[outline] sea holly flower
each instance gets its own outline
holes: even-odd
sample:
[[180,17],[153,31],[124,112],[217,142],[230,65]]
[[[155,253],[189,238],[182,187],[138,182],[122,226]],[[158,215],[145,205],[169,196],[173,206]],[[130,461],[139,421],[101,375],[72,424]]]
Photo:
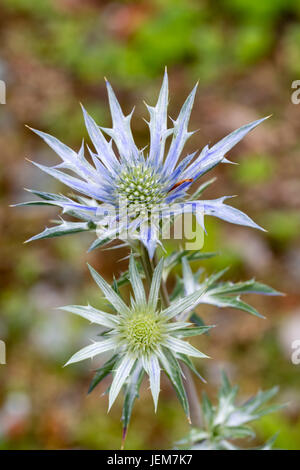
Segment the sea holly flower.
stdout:
[[109,410],[124,385],[130,396],[124,399],[124,414],[128,416],[128,400],[130,401],[132,388],[141,383],[142,377],[145,373],[149,376],[151,392],[156,410],[160,388],[160,373],[162,368],[170,379],[187,416],[189,417],[189,407],[182,379],[182,373],[179,360],[188,365],[192,370],[196,371],[190,357],[203,358],[208,357],[183,339],[190,336],[200,335],[208,331],[212,327],[192,327],[191,323],[171,321],[187,308],[191,308],[197,304],[204,292],[202,288],[164,309],[159,306],[159,295],[163,266],[163,259],[155,268],[148,298],[145,293],[142,280],[132,255],[129,264],[129,276],[134,295],[129,307],[122,299],[118,292],[107,283],[94,269],[90,267],[91,274],[109,302],[117,313],[113,314],[98,310],[90,306],[68,306],[62,308],[100,325],[106,329],[101,340],[85,347],[71,357],[67,364],[75,363],[110,351],[111,357],[97,373],[91,386],[92,390],[109,372],[114,375],[109,391]]
[[[254,307],[240,299],[240,296],[246,294],[257,294],[277,296],[283,294],[268,286],[253,279],[247,281],[234,283],[229,281],[225,282],[218,282],[219,280],[227,270],[227,268],[215,273],[208,277],[204,277],[202,268],[194,274],[186,256],[180,259],[182,266],[182,278],[179,286],[176,290],[176,296],[181,296],[188,295],[202,288],[205,290],[198,303],[213,305],[220,308],[226,307],[238,309],[259,317],[264,318]],[[179,316],[182,319],[189,316],[190,311],[188,310]]]
[[[223,373],[221,387],[219,392],[218,403],[214,406],[204,391],[202,400],[203,422],[203,426],[201,429],[197,428],[192,428],[187,437],[177,443],[179,448],[194,450],[243,450],[234,443],[235,440],[248,439],[253,439],[256,435],[254,431],[248,424],[256,420],[265,415],[278,410],[284,405],[265,405],[278,393],[278,386],[266,391],[260,391],[254,396],[240,406],[236,401],[236,397],[239,389],[238,386],[231,386],[225,373]],[[276,438],[276,435],[265,444],[254,450],[270,450]]]
[[[186,142],[193,133],[187,129],[197,87],[196,85],[186,100],[177,118],[172,121],[173,125],[170,129],[167,124],[168,90],[168,77],[166,71],[156,106],[147,106],[150,116],[148,124],[150,131],[150,144],[147,150],[138,149],[134,141],[130,127],[131,113],[125,117],[110,84],[106,81],[113,128],[100,128],[83,107],[83,111],[86,127],[95,150],[88,149],[91,161],[86,160],[84,142],[78,152],[71,149],[51,135],[32,129],[60,156],[61,162],[53,167],[33,163],[39,168],[71,188],[77,195],[72,198],[40,191],[31,190],[42,200],[23,203],[20,205],[58,205],[64,213],[79,218],[80,222],[62,220],[56,225],[31,238],[30,240],[60,236],[65,234],[99,229],[96,241],[91,245],[90,250],[110,242],[114,238],[124,239],[124,233],[129,229],[131,235],[125,241],[132,245],[132,240],[139,239],[147,248],[151,258],[154,253],[157,245],[160,241],[162,220],[173,219],[174,215],[190,212],[195,214],[199,223],[204,227],[203,215],[211,215],[232,223],[261,229],[251,218],[237,209],[225,203],[227,196],[212,200],[199,199],[203,186],[192,195],[187,193],[191,185],[220,162],[229,162],[225,156],[235,145],[266,118],[260,119],[245,125],[228,135],[211,147],[207,146],[199,153],[195,152],[186,156],[180,160]],[[120,216],[120,205],[126,207],[126,218]],[[166,140],[172,139],[166,151]],[[103,132],[109,136],[110,140],[105,139]]]

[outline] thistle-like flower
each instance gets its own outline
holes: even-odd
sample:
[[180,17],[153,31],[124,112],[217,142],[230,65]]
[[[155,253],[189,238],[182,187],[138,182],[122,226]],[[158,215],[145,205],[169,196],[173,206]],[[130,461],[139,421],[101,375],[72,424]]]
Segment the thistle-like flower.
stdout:
[[[261,228],[241,211],[224,203],[228,196],[212,200],[199,200],[200,190],[191,195],[186,192],[197,179],[221,162],[228,163],[225,154],[249,132],[267,118],[257,120],[236,130],[211,147],[206,146],[199,154],[195,152],[186,156],[179,162],[186,141],[194,133],[187,130],[196,91],[197,84],[186,100],[176,120],[172,120],[174,126],[168,129],[167,120],[168,94],[168,79],[166,71],[156,107],[147,106],[150,116],[149,126],[150,132],[150,143],[148,151],[138,149],[134,141],[130,127],[131,114],[124,115],[110,84],[106,82],[112,119],[112,129],[100,128],[83,108],[85,123],[96,153],[88,148],[94,166],[85,157],[84,143],[77,153],[55,138],[43,132],[34,130],[58,155],[63,162],[53,167],[48,167],[35,162],[36,166],[76,191],[78,195],[73,198],[33,190],[32,193],[40,197],[43,201],[30,201],[21,205],[45,204],[60,206],[64,213],[77,217],[81,222],[63,221],[56,226],[47,229],[29,240],[60,236],[65,234],[98,229],[98,239],[91,245],[90,250],[110,242],[114,238],[124,239],[123,232],[130,229],[132,239],[140,240],[147,248],[151,258],[154,253],[157,245],[160,241],[162,220],[171,219],[175,214],[194,213],[199,223],[204,227],[203,215],[211,215],[235,224]],[[128,217],[120,223],[120,201],[125,204]],[[166,210],[170,205],[176,203],[176,211]],[[165,150],[168,137],[172,139],[167,152]],[[154,212],[157,216],[154,224],[150,217]],[[105,138],[102,131],[110,137],[110,142]]]
[[[180,448],[195,450],[243,450],[233,442],[236,440],[253,438],[257,435],[252,428],[248,426],[249,423],[258,419],[263,416],[278,410],[285,405],[265,404],[278,393],[278,386],[266,391],[260,391],[254,396],[244,403],[240,405],[236,403],[236,398],[239,388],[238,386],[232,386],[224,372],[222,378],[222,384],[219,393],[218,402],[216,406],[212,404],[205,392],[203,392],[202,406],[203,414],[203,429],[193,428],[188,436],[178,443]],[[255,450],[270,450],[277,436],[274,436],[262,446]]]
[[[94,269],[90,267],[91,274],[109,302],[117,313],[111,314],[96,309],[90,306],[69,306],[61,308],[78,315],[104,327],[106,330],[102,336],[102,340],[94,343],[84,348],[72,356],[67,364],[75,363],[109,351],[112,356],[100,371],[101,379],[111,371],[114,376],[109,392],[109,410],[123,386],[140,383],[144,372],[149,376],[151,390],[156,410],[160,389],[160,373],[161,367],[166,372],[174,387],[185,412],[189,417],[189,408],[182,380],[182,372],[178,361],[184,362],[195,372],[196,370],[189,356],[200,358],[208,357],[181,338],[198,335],[207,332],[210,326],[194,327],[189,323],[171,320],[186,309],[196,305],[203,294],[203,288],[164,309],[159,308],[158,304],[163,265],[162,259],[155,269],[147,301],[142,281],[132,255],[129,267],[129,275],[135,299],[131,299],[131,306],[127,306],[120,296]],[[92,387],[99,382],[97,376]]]

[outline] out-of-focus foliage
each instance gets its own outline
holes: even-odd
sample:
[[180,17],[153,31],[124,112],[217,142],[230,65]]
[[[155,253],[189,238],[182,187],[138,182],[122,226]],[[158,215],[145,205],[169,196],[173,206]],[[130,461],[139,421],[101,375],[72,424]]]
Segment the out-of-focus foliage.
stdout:
[[[8,205],[28,198],[22,187],[52,192],[62,188],[25,161],[26,157],[47,165],[56,161],[50,150],[24,128],[24,124],[49,132],[75,148],[79,148],[84,130],[79,100],[100,125],[110,126],[103,77],[107,76],[115,87],[126,113],[138,102],[137,115],[147,117],[142,99],[153,105],[158,91],[164,66],[168,66],[171,91],[170,116],[175,117],[183,98],[198,78],[200,82],[190,128],[201,130],[192,138],[188,151],[214,142],[242,124],[269,114],[274,115],[234,150],[229,157],[241,166],[224,165],[214,171],[217,181],[207,189],[206,198],[215,198],[224,194],[240,194],[232,204],[245,211],[269,231],[263,234],[208,219],[204,252],[221,252],[221,256],[191,262],[194,271],[203,266],[209,274],[230,266],[230,279],[235,282],[253,277],[288,295],[282,297],[249,299],[250,304],[268,318],[261,320],[234,310],[205,306],[198,309],[205,322],[219,325],[193,344],[214,358],[201,367],[208,384],[198,383],[198,392],[205,390],[213,400],[221,365],[248,396],[260,388],[267,389],[278,383],[281,389],[277,401],[291,403],[285,410],[264,418],[257,426],[257,446],[281,429],[274,447],[300,449],[300,367],[291,363],[291,341],[300,338],[300,316],[299,163],[300,107],[291,103],[291,82],[300,78],[300,2],[289,0],[226,0],[222,2],[183,0],[98,1],[94,0],[2,0],[0,8],[0,79],[5,80],[7,88],[7,105],[0,105],[0,141],[1,147],[0,188],[1,255],[0,336],[7,345],[7,365],[0,365],[0,448],[117,448],[120,444],[120,403],[107,415],[106,400],[99,397],[109,384],[105,379],[94,394],[86,396],[91,376],[101,363],[92,362],[89,372],[85,365],[63,370],[62,365],[72,353],[87,343],[94,333],[85,327],[84,321],[54,309],[62,305],[88,302],[100,309],[102,301],[84,266],[87,260],[109,280],[126,270],[125,251],[97,251],[85,254],[88,234],[54,240],[38,241],[23,246],[23,241],[42,230],[57,210],[11,209]],[[133,415],[126,448],[168,448],[189,429],[167,381],[162,386],[161,401],[154,419],[150,393],[142,387]],[[147,126],[133,115],[133,128],[141,147],[147,143]],[[121,294],[129,295],[125,284]],[[166,247],[170,254],[175,245]]]
[[[189,434],[184,439],[177,443],[180,448],[196,450],[242,450],[246,444],[247,448],[256,434],[252,428],[253,422],[281,408],[282,406],[268,403],[278,392],[277,386],[267,391],[260,391],[255,395],[242,404],[237,404],[237,396],[239,389],[237,385],[231,386],[227,376],[223,372],[222,381],[218,395],[218,403],[214,406],[204,391],[202,398],[202,415],[203,423],[201,428],[192,428]],[[272,448],[277,436],[275,434],[270,440],[254,450],[268,450]],[[237,440],[244,444],[237,445]]]

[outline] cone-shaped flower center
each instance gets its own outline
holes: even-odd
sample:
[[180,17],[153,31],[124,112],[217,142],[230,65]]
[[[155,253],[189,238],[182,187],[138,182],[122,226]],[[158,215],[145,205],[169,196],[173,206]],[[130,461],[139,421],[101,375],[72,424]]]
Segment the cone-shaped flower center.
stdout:
[[127,200],[128,205],[145,205],[148,209],[151,205],[160,201],[163,195],[162,190],[163,186],[158,175],[150,168],[145,168],[143,164],[123,171],[120,176],[117,186],[117,196]]
[[161,320],[155,313],[147,311],[141,312],[133,312],[132,316],[126,318],[123,325],[121,334],[123,339],[131,351],[145,354],[153,352],[161,342],[164,330]]

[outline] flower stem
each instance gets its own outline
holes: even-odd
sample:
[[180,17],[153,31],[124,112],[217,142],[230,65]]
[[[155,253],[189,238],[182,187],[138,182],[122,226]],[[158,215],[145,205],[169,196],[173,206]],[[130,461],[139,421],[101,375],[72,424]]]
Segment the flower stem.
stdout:
[[[201,409],[196,389],[193,378],[189,369],[185,364],[181,364],[182,368],[185,378],[184,385],[186,392],[189,404],[190,412],[191,424],[196,427],[201,427],[202,423],[202,416]],[[150,287],[154,268],[157,264],[157,255],[155,254],[153,264],[151,261],[147,250],[143,244],[141,244],[141,259],[148,285],[149,285]],[[161,301],[164,308],[168,307],[170,303],[169,297],[166,285],[162,278],[160,289]]]
[[153,266],[149,257],[148,251],[147,250],[143,244],[141,242],[140,246],[141,250],[141,259],[146,278],[148,285],[149,288],[150,286],[152,281],[153,273]]

